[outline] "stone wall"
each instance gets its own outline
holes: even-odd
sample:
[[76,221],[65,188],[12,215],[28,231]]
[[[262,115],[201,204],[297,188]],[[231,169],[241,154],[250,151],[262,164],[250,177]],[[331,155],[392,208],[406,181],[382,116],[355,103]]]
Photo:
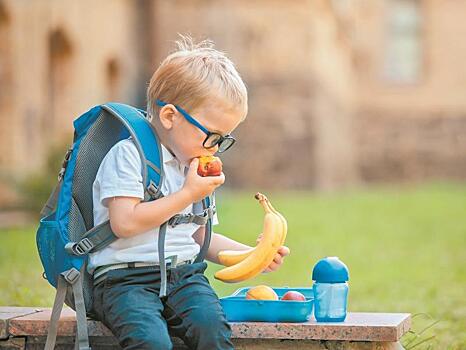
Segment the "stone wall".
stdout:
[[[235,149],[223,155],[227,177],[227,185],[245,187],[308,188],[312,187],[327,188],[340,187],[354,181],[354,167],[350,124],[352,119],[351,54],[333,7],[326,1],[315,1],[303,0],[290,2],[268,1],[266,5],[263,1],[213,1],[196,0],[188,3],[181,1],[158,1],[155,10],[158,21],[153,27],[159,50],[155,54],[157,61],[161,61],[170,48],[170,42],[178,38],[177,33],[190,33],[196,38],[210,37],[235,63],[248,88],[249,94],[249,113],[246,120],[234,134],[239,138]],[[172,21],[171,13],[176,13],[176,21]]]
[[466,10],[466,2],[419,1],[422,23],[420,35],[423,51],[422,78],[412,84],[397,84],[384,80],[382,75],[387,39],[386,25],[388,5],[397,1],[370,1],[334,2],[322,0],[273,1],[251,0],[226,1],[104,0],[100,1],[38,0],[31,2],[0,0],[0,183],[4,174],[15,177],[41,168],[52,145],[71,142],[72,120],[95,104],[116,100],[143,107],[145,103],[145,89],[152,73],[172,48],[178,33],[190,33],[195,39],[209,38],[234,61],[248,87],[250,106],[248,119],[235,132],[238,142],[234,149],[223,156],[228,186],[262,188],[339,188],[363,181],[393,181],[444,177],[465,179],[463,135],[466,113],[464,77],[466,66],[460,64],[466,59],[466,25],[460,18]]
[[77,2],[70,0],[38,0],[31,2],[8,0],[0,0],[0,59],[1,67],[0,120],[0,174],[20,174],[36,170],[43,165],[50,147],[57,143],[72,141],[72,120],[93,106],[111,100],[121,100],[131,103],[138,103],[145,87],[146,77],[141,71],[148,59],[138,40],[142,29],[135,24],[148,23],[141,8],[147,7],[147,1],[140,1],[136,8],[131,1],[99,2],[85,0]]
[[443,179],[466,180],[466,115],[450,113],[445,115],[439,114],[418,115],[411,113],[389,114],[383,111],[361,111],[357,123],[357,139],[358,169],[360,178],[365,182],[398,181],[417,181],[427,179]]

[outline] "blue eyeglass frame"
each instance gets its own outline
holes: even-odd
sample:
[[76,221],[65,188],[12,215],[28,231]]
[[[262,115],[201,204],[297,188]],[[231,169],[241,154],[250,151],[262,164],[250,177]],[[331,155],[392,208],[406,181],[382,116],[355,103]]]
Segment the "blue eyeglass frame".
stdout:
[[[217,144],[219,147],[218,153],[222,153],[231,148],[236,141],[236,139],[229,134],[224,136],[218,133],[210,131],[201,124],[194,118],[185,111],[184,109],[177,105],[174,105],[177,110],[182,114],[187,121],[198,128],[206,134],[207,136],[203,143],[203,147],[207,149],[214,148]],[[211,135],[216,135],[219,139],[211,146],[206,148],[205,144]],[[163,107],[169,103],[156,99],[156,103],[159,107]],[[221,148],[221,144],[226,140],[229,140],[230,144],[224,149]]]

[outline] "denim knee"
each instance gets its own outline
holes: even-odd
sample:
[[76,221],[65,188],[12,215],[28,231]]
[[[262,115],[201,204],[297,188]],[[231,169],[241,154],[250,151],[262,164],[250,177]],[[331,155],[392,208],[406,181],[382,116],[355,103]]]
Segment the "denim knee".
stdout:
[[214,349],[232,349],[230,341],[231,335],[231,330],[230,326],[224,317],[214,312],[207,312],[200,312],[191,319],[189,330],[186,335],[189,339],[191,344],[197,346],[198,349],[210,348]]
[[153,330],[135,329],[135,331],[129,334],[120,340],[120,345],[123,349],[128,350],[132,349],[145,350],[157,350],[161,349],[166,350],[173,350],[173,345],[168,332],[164,332]]

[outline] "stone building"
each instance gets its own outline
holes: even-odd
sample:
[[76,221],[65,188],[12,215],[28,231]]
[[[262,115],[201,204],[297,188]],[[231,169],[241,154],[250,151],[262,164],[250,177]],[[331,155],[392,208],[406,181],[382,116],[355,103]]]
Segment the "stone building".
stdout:
[[145,89],[153,71],[172,48],[178,33],[189,33],[197,39],[209,38],[235,62],[249,89],[250,111],[247,119],[237,130],[238,146],[223,156],[228,185],[253,188],[268,187],[295,188],[336,188],[366,181],[408,181],[436,178],[466,179],[466,66],[462,65],[466,58],[466,25],[460,15],[466,12],[466,3],[452,0],[295,0],[241,0],[235,1],[185,0],[104,0],[100,1],[44,0],[26,1],[0,0],[0,174],[4,183],[13,176],[41,168],[52,145],[71,141],[72,120],[93,105],[112,100],[120,101],[143,107],[145,103]]
[[466,2],[450,0],[445,1],[435,0],[426,1],[416,0],[392,0],[388,1],[356,1],[351,18],[354,67],[357,88],[356,139],[358,177],[363,181],[386,180],[419,180],[429,178],[448,178],[457,180],[466,178],[466,70],[466,41],[462,39],[466,34],[466,23],[461,19],[466,11]]
[[146,12],[140,7],[132,6],[130,1],[95,2],[90,0],[80,1],[39,0],[35,1],[0,1],[0,77],[1,81],[0,104],[0,170],[9,172],[23,173],[41,166],[51,145],[64,139],[71,141],[72,120],[91,106],[109,100],[127,100],[133,103],[139,102],[144,93],[146,78],[142,73],[145,54],[136,39],[142,35],[139,23],[146,20]]

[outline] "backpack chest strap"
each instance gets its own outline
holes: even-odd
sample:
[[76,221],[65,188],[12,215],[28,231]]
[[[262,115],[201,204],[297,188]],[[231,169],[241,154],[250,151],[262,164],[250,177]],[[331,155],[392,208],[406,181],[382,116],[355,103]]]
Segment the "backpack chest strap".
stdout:
[[182,224],[186,224],[193,223],[201,226],[206,225],[207,221],[213,217],[216,211],[215,207],[211,206],[203,210],[202,214],[187,213],[189,214],[178,214],[169,219],[168,224],[172,227]]
[[[65,249],[69,254],[79,256],[85,255],[91,252],[99,251],[114,241],[118,238],[111,229],[109,221],[108,220],[94,227],[85,234],[82,239],[76,242],[70,242],[65,245]],[[193,223],[202,226],[206,225],[209,219],[212,219],[216,211],[215,206],[211,206],[205,209],[199,214],[190,213],[188,214],[178,214],[169,219],[167,224],[172,228],[178,225]]]

